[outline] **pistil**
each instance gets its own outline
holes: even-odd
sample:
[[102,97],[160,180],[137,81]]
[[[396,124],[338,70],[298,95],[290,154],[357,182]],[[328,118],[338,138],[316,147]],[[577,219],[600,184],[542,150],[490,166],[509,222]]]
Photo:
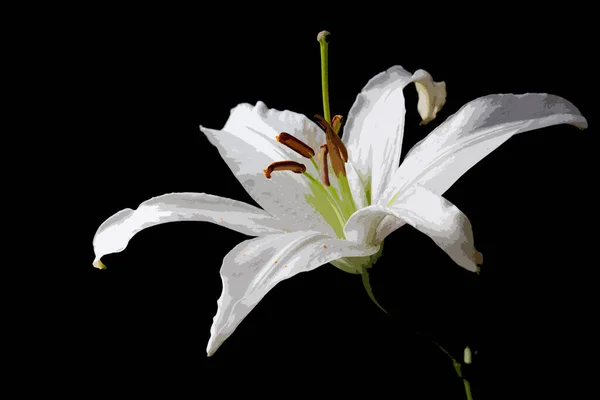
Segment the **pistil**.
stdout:
[[328,47],[327,36],[331,34],[327,31],[323,31],[318,34],[317,39],[320,44],[321,66],[322,87],[323,103],[324,114],[325,120],[329,122],[331,121],[329,103],[328,80]]

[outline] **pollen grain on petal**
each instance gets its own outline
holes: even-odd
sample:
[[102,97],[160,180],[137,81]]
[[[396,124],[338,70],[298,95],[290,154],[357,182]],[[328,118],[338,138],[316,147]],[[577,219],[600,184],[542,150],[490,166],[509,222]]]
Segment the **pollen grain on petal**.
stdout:
[[328,247],[325,245],[323,245],[323,248],[326,249]]
[[277,264],[278,262],[278,260],[276,260],[275,259],[274,264]]
[[310,158],[314,157],[315,153],[313,149],[309,146],[307,144],[286,132],[282,132],[276,136],[276,140],[280,143],[291,149],[306,158]]
[[288,268],[288,266],[286,265],[282,268]]

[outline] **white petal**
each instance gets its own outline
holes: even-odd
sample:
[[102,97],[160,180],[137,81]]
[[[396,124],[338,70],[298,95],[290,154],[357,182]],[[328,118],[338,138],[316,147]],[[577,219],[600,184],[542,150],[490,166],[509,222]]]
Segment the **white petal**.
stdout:
[[378,228],[381,223],[386,217],[390,217],[394,220],[398,220],[393,211],[386,207],[377,205],[372,205],[361,209],[354,213],[348,220],[344,228],[344,233],[347,240],[362,244],[378,245],[385,237],[379,239],[376,236]]
[[[378,205],[370,206],[356,212],[348,221],[345,228],[346,237],[350,240],[377,245],[387,236],[406,222],[421,232],[427,235],[455,261],[458,265],[471,271],[477,271],[477,265],[482,263],[482,255],[475,249],[472,228],[469,220],[458,208],[445,199],[424,188],[416,186],[409,191],[391,207],[386,207]],[[386,224],[385,233],[381,234],[381,224]]]
[[295,232],[291,233],[271,235],[244,241],[225,256],[221,270],[223,289],[222,294],[217,303],[218,307],[211,329],[211,335],[207,348],[207,353],[210,357],[233,332],[241,322],[264,296],[278,283],[299,273],[312,270],[326,263],[345,257],[354,257],[367,256],[378,252],[378,247],[363,246],[343,240],[331,238],[318,232]]
[[366,196],[366,191],[362,181],[359,176],[357,171],[351,161],[345,164],[346,168],[347,178],[349,185],[353,197],[357,210],[367,206],[368,202]]
[[287,230],[316,230],[335,236],[334,232],[321,216],[305,199],[313,194],[308,180],[304,175],[286,171],[273,173],[271,179],[266,178],[263,171],[272,161],[293,160],[306,165],[307,171],[314,176],[318,176],[310,161],[277,142],[275,138],[279,132],[284,131],[301,137],[311,142],[319,141],[319,130],[315,125],[303,116],[288,111],[280,112],[275,110],[265,111],[264,104],[259,102],[255,108],[243,103],[234,109],[223,131],[200,127],[212,144],[217,147],[220,154],[240,182],[256,202],[267,211],[287,224]]
[[104,255],[124,250],[132,237],[143,229],[164,223],[182,221],[203,221],[215,223],[248,235],[256,236],[283,232],[282,223],[264,211],[251,205],[238,201],[202,193],[173,193],[155,197],[142,203],[136,210],[126,209],[120,211],[109,218],[98,228],[93,240],[94,249],[96,257],[94,265],[98,267],[103,267],[99,259]]
[[413,82],[419,82],[418,86],[419,102],[418,109],[425,122],[430,121],[445,102],[445,85],[441,83],[434,83],[427,71],[419,70],[413,75],[398,65],[379,74],[370,80],[358,96],[349,113],[343,139],[348,149],[350,161],[352,160],[365,188],[370,188],[370,204],[376,203],[399,164],[403,134],[405,112],[404,87]]
[[304,115],[287,110],[281,111],[274,109],[269,109],[264,102],[258,101],[255,106],[245,103],[239,105],[232,110],[230,116],[223,129],[239,136],[245,136],[258,134],[264,137],[287,154],[292,159],[300,161],[308,161],[293,151],[277,142],[275,137],[282,132],[287,132],[308,145],[317,153],[321,145],[325,143],[325,133],[311,120]]
[[389,235],[407,223],[403,220],[391,215],[387,216],[382,220],[377,228],[376,237],[375,235],[374,243],[379,243],[385,239]]
[[480,98],[469,103],[443,123],[418,144],[413,147],[395,174],[380,203],[385,204],[397,194],[414,184],[423,186],[438,194],[442,194],[468,170],[487,155],[515,134],[562,123],[569,123],[583,128],[587,126],[587,122],[574,105],[562,98],[546,94],[527,94],[523,95],[499,94]]
[[441,109],[445,103],[446,99],[446,86],[445,82],[434,82],[433,79],[429,73],[423,70],[418,70],[414,75],[415,84],[419,97],[417,109],[422,119],[422,125],[424,125],[436,118],[437,114]]

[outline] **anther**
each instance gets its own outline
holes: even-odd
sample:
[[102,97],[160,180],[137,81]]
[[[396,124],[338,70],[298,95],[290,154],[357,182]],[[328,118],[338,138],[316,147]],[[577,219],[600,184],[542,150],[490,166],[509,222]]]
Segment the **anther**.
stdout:
[[314,150],[309,146],[300,140],[293,136],[285,132],[281,132],[280,134],[276,136],[276,140],[280,143],[286,146],[304,157],[311,159],[315,154]]
[[318,120],[314,121],[325,131],[329,125],[329,124],[322,116],[318,114],[314,114],[314,117]]
[[321,176],[320,176],[322,183],[326,186],[330,186],[329,174],[327,157],[328,153],[328,149],[326,144],[320,146],[321,149],[319,153],[319,164],[320,162],[319,168],[321,172]]
[[[318,120],[318,124],[322,127],[326,134],[330,152],[334,152],[334,148],[338,150],[343,162],[348,162],[348,153],[346,148],[343,142],[335,132],[333,128],[321,115],[315,114],[315,116]],[[332,159],[332,167],[334,166]]]
[[332,120],[331,126],[336,134],[339,134],[343,121],[344,117],[341,115],[335,115]]
[[295,173],[304,173],[306,170],[306,166],[300,163],[289,160],[284,161],[280,161],[274,162],[267,166],[267,168],[263,171],[266,178],[269,179],[271,178],[271,173],[275,171],[282,171],[286,170],[291,171]]

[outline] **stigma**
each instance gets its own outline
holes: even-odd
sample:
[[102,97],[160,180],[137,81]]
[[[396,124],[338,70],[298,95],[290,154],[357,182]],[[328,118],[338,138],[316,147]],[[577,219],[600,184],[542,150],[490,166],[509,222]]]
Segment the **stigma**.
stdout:
[[306,170],[306,165],[293,161],[289,160],[283,161],[277,161],[272,163],[268,165],[266,169],[263,171],[266,178],[271,179],[272,172],[277,171],[291,171],[295,173],[304,173]]

